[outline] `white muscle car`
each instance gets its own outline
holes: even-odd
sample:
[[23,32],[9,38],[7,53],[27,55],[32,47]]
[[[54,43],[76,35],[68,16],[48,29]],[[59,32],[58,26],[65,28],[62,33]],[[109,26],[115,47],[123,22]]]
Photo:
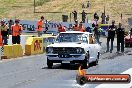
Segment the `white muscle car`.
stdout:
[[88,32],[72,31],[68,31],[66,32],[61,32],[57,37],[55,42],[53,43],[55,44],[51,44],[46,47],[47,63],[48,68],[52,68],[54,62],[55,63],[68,63],[66,62],[73,64],[78,63],[82,64],[83,67],[86,68],[89,66],[89,63],[94,62],[96,64],[98,63],[101,47],[97,42],[96,44],[96,41],[93,36],[93,34]]

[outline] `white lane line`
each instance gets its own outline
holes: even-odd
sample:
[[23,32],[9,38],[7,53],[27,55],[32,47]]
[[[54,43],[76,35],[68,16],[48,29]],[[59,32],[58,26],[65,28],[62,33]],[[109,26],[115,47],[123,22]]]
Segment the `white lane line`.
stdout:
[[[132,79],[131,82],[127,84],[102,84],[96,87],[97,88],[132,88]],[[132,78],[132,68],[131,68],[127,70],[120,74],[129,74]]]

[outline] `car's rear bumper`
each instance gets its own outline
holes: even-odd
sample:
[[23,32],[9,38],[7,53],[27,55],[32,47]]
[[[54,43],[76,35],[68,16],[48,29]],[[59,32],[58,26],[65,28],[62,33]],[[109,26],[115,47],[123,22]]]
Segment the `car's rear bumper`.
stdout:
[[84,60],[85,58],[85,54],[79,54],[81,55],[77,54],[70,54],[69,57],[63,56],[65,57],[61,56],[60,58],[60,55],[56,55],[58,54],[54,55],[47,55],[47,59],[48,59],[53,62],[56,63],[61,63],[66,61],[69,62],[77,62],[77,63]]

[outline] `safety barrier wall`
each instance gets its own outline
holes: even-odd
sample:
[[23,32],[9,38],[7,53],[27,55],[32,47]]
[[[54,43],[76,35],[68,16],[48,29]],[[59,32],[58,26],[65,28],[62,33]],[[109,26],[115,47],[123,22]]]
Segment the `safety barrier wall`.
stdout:
[[[22,45],[23,51],[25,48],[26,41],[28,37],[32,37],[34,35],[20,35],[20,44]],[[12,35],[10,35],[8,41],[8,45],[12,45]]]
[[2,58],[7,59],[20,57],[24,55],[30,55],[41,54],[45,52],[46,46],[47,46],[52,43],[53,43],[56,37],[57,36],[53,36],[50,34],[46,34],[41,37],[31,37],[34,35],[22,35],[21,38],[21,44],[13,44],[12,46],[12,36],[9,37],[8,45],[4,45],[3,47],[3,51],[2,51],[3,53]]
[[44,47],[43,42],[43,38],[41,37],[28,37],[27,42],[26,40],[25,51],[25,55],[29,55],[42,54],[43,52],[43,45]]
[[20,57],[24,56],[23,55],[23,50],[21,45],[19,44],[16,44],[12,45],[6,45],[2,46],[4,47],[4,55],[3,55],[5,59],[15,58]]

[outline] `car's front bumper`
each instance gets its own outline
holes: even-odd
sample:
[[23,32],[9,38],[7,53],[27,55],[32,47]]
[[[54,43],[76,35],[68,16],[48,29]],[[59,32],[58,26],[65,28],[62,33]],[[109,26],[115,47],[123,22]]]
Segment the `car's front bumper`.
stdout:
[[62,55],[55,54],[51,54],[53,55],[48,54],[47,56],[47,60],[48,59],[51,61],[55,63],[61,63],[66,61],[69,62],[77,62],[77,63],[84,60],[85,58],[85,54],[73,54],[65,55],[65,54],[61,56]]

